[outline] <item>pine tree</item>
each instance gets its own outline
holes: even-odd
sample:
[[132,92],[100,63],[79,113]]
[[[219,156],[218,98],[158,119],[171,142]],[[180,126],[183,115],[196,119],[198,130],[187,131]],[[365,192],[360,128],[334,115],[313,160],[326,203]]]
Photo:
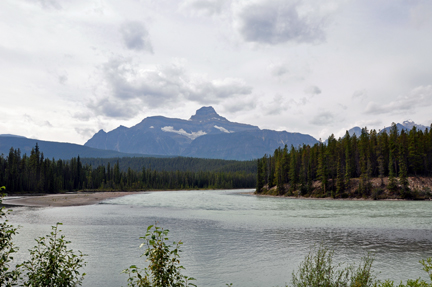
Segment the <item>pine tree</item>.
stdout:
[[322,142],[319,145],[318,164],[317,171],[317,175],[320,181],[321,181],[321,185],[322,191],[324,195],[327,195],[327,187],[328,179],[327,166],[327,162],[325,156],[325,148]]
[[347,139],[347,143],[345,149],[345,186],[349,187],[348,186],[350,185],[350,181],[352,173],[352,165],[351,167],[352,158],[350,146],[350,141],[348,131],[347,133],[348,137]]
[[404,198],[408,197],[410,192],[408,179],[407,178],[407,167],[405,158],[405,154],[403,150],[403,146],[401,145],[400,144],[399,161],[399,180],[401,187],[401,197]]
[[395,179],[394,164],[392,151],[390,149],[389,158],[389,178],[388,189],[393,192],[396,191],[397,187]]
[[297,162],[296,155],[297,153],[293,146],[291,146],[290,155],[289,175],[290,183],[290,189],[289,191],[291,195],[296,189],[297,191],[297,185],[298,179],[297,172],[296,167],[297,169]]
[[308,169],[308,164],[309,160],[308,159],[307,152],[309,149],[309,147],[306,147],[305,144],[301,150],[301,164],[299,177],[300,183],[300,195],[302,195],[306,194],[308,189],[307,184],[308,172],[307,167]]
[[409,135],[408,156],[409,167],[412,173],[417,176],[417,173],[421,170],[422,160],[422,151],[419,145],[418,133],[416,128],[415,126],[410,130]]
[[338,157],[337,173],[336,184],[336,194],[332,197],[339,197],[345,190],[343,172],[343,168],[342,161],[340,155]]
[[[263,180],[262,160],[258,159],[257,162],[257,178],[256,193],[261,193],[264,185]],[[143,169],[143,174],[145,171],[143,167]]]

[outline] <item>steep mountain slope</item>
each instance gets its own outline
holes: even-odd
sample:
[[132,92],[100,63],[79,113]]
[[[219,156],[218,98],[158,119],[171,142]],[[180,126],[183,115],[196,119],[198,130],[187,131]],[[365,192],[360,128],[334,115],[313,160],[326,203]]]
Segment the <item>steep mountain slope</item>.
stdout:
[[131,157],[136,156],[143,157],[143,154],[133,154],[125,153],[109,150],[103,150],[87,147],[80,145],[68,143],[52,142],[26,138],[25,137],[9,135],[0,135],[0,154],[7,156],[11,148],[20,149],[21,155],[25,154],[30,155],[32,148],[34,148],[37,143],[45,158],[66,159],[70,159],[77,156],[84,157],[112,158],[113,157]]
[[230,159],[245,160],[262,157],[265,154],[273,154],[274,150],[285,145],[289,147],[292,145],[296,147],[302,144],[314,144],[318,141],[309,135],[294,133],[289,133],[285,131],[280,132],[269,130],[255,130],[253,131],[246,131],[235,133],[215,135],[206,135],[198,138],[191,143],[182,154],[182,156],[188,156],[206,158],[213,158]]
[[102,130],[95,134],[85,145],[89,147],[132,153],[141,153],[159,155],[176,155],[194,157],[228,159],[245,160],[257,158],[274,151],[274,149],[285,144],[297,146],[304,143],[313,144],[317,142],[312,136],[296,133],[280,132],[268,130],[261,130],[256,126],[232,122],[221,116],[211,107],[202,107],[188,120],[169,118],[158,116],[145,118],[142,122],[130,128],[121,126],[108,133]]

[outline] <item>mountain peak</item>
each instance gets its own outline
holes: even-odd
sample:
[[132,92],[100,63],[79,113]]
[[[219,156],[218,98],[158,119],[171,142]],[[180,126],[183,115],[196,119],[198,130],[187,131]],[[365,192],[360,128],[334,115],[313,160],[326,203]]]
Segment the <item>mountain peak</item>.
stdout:
[[411,129],[415,126],[417,126],[417,125],[414,121],[410,120],[406,120],[401,124],[405,127],[409,129]]
[[196,111],[196,115],[210,115],[214,114],[218,115],[212,106],[209,106],[207,107],[204,106],[202,107]]
[[218,114],[217,113],[212,106],[205,107],[205,106],[197,110],[195,115],[194,115],[189,119],[192,121],[199,121],[215,119],[218,120],[223,120],[228,121],[223,117],[222,117]]

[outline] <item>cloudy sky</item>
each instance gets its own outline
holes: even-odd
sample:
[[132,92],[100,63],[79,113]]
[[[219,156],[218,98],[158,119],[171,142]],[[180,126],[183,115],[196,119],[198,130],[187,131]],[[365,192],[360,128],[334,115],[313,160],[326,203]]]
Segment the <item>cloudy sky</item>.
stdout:
[[379,129],[390,124],[410,119],[420,124],[429,125],[432,121],[432,1],[426,0],[212,0],[1,0],[0,5],[0,134],[14,134],[45,140],[84,143],[99,129],[109,131],[120,125],[133,126],[146,117],[157,115],[187,119],[201,106],[213,106],[219,114],[232,121],[253,124],[263,128],[305,133],[325,140],[332,132],[341,137],[346,129],[357,126]]

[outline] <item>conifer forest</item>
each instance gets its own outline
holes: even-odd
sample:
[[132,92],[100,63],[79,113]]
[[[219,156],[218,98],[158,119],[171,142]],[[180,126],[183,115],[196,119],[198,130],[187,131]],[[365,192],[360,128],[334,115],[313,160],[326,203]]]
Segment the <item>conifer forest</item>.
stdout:
[[[348,132],[341,138],[337,139],[332,135],[328,138],[327,143],[318,143],[313,146],[305,145],[298,148],[286,147],[276,149],[273,155],[265,156],[258,160],[257,184],[256,193],[276,195],[289,195],[319,197],[348,198],[365,198],[382,199],[386,198],[425,199],[431,196],[430,184],[428,184],[432,175],[432,131],[430,127],[423,132],[414,128],[409,131],[404,130],[398,131],[397,126],[393,123],[389,132],[368,131],[367,128],[363,128],[360,136],[350,136]],[[409,182],[417,182],[412,187]]]
[[[5,186],[7,192],[44,193],[56,193],[65,191],[92,190],[110,191],[115,190],[163,190],[186,189],[209,189],[254,188],[256,184],[256,173],[251,171],[250,166],[256,167],[255,161],[243,163],[228,160],[224,167],[220,160],[207,160],[186,158],[180,159],[155,159],[151,163],[157,168],[156,162],[161,161],[164,165],[169,160],[173,166],[176,161],[178,170],[157,170],[150,165],[146,167],[143,163],[148,162],[148,160],[123,158],[122,159],[108,160],[85,159],[81,160],[79,156],[68,160],[46,159],[37,144],[29,156],[21,154],[20,150],[11,148],[7,157],[0,156],[0,186]],[[126,167],[123,162],[142,163],[140,168]],[[207,170],[196,171],[196,166],[207,165]],[[96,166],[88,163],[98,163]]]

